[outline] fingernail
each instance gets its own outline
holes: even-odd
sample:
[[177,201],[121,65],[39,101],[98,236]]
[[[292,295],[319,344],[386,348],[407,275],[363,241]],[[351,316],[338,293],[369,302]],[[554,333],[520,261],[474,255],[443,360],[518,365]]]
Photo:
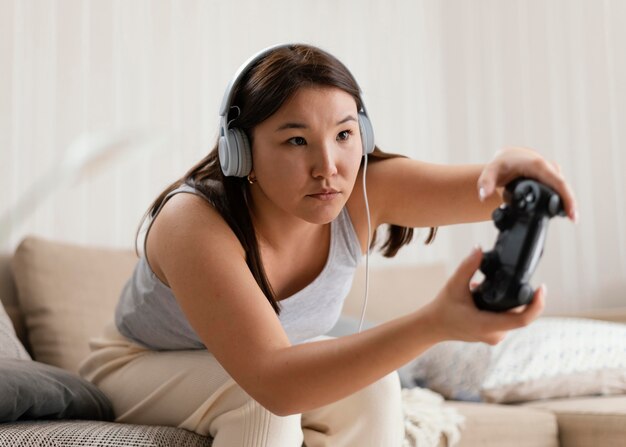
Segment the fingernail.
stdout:
[[481,202],[485,200],[486,196],[486,192],[484,187],[480,187],[479,190],[479,198]]
[[574,209],[572,213],[572,219],[574,223],[578,223],[579,217],[578,210],[576,209]]

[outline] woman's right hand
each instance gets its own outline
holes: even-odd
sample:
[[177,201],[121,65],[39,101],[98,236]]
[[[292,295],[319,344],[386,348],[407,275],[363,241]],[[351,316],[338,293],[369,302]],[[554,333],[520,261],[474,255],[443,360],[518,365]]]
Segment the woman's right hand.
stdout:
[[479,310],[475,305],[471,293],[470,282],[472,277],[479,268],[482,258],[481,249],[475,248],[468,257],[464,259],[439,293],[436,298],[424,307],[423,311],[432,325],[431,330],[435,331],[441,340],[456,340],[474,342],[483,342],[494,345],[501,341],[509,330],[528,325],[540,315],[544,307],[546,289],[543,284],[536,292],[530,304],[500,313]]

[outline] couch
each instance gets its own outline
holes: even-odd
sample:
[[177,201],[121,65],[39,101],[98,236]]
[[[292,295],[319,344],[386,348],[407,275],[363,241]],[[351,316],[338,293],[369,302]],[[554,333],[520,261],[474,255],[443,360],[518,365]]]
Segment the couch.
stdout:
[[[61,369],[75,376],[80,362],[89,353],[88,340],[98,334],[111,319],[120,289],[129,276],[137,258],[132,251],[87,247],[27,237],[13,254],[0,256],[0,299],[19,339],[35,361]],[[444,405],[459,412],[466,418],[458,446],[504,447],[509,446],[548,447],[618,446],[626,444],[626,394],[607,396],[584,396],[527,402],[517,405],[490,404],[481,402],[446,401]],[[104,446],[211,446],[211,439],[180,429],[168,427],[123,424],[107,421],[81,420],[75,417],[70,420],[64,419],[19,421],[0,423],[0,446],[29,446],[83,445]],[[376,270],[372,275],[367,320],[383,321],[421,305],[414,292],[418,287],[423,297],[432,297],[445,277],[445,270],[441,265],[419,267],[396,267]],[[361,270],[343,310],[347,317],[359,315],[363,283]],[[626,322],[626,308],[585,314],[588,318]],[[388,293],[391,287],[395,296],[394,305],[374,297]]]

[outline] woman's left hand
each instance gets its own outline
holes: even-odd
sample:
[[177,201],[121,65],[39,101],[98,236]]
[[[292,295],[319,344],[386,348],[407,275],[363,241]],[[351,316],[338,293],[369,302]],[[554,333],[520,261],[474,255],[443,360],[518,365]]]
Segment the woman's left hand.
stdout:
[[576,222],[578,217],[575,197],[569,185],[563,177],[559,166],[554,162],[549,162],[536,152],[527,148],[516,147],[499,150],[494,157],[484,168],[478,180],[477,185],[480,199],[484,200],[489,197],[495,192],[497,187],[503,187],[508,183],[518,177],[526,177],[535,179],[549,186],[559,194],[563,202],[565,212],[572,221]]

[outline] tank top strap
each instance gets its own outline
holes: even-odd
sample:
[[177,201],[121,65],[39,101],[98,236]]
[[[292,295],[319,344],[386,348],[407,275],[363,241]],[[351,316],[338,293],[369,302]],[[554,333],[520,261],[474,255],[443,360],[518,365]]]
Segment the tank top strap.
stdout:
[[203,198],[208,201],[206,197],[196,189],[189,185],[184,183],[179,186],[170,192],[166,195],[154,214],[150,219],[146,228],[143,243],[143,256],[147,259],[146,255],[147,251],[146,248],[147,238],[150,230],[156,218],[159,214],[164,206],[169,200],[173,196],[180,193],[188,193],[197,195]]

